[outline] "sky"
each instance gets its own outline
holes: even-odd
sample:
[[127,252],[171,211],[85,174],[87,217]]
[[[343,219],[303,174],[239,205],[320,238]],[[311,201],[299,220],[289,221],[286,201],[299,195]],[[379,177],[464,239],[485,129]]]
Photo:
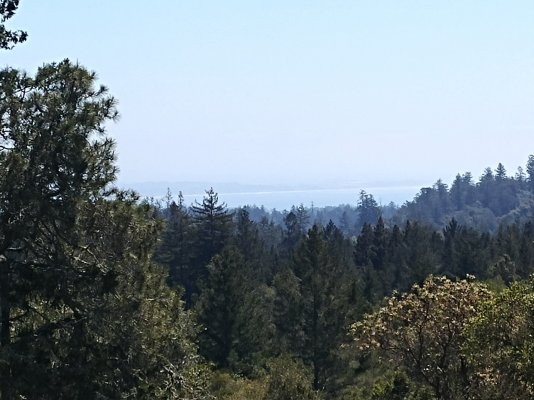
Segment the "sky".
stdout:
[[30,39],[12,51],[0,53],[0,67],[9,65],[32,72],[41,64],[69,58],[97,72],[99,79],[119,101],[120,120],[109,127],[109,133],[117,142],[119,182],[127,186],[135,182],[234,182],[246,184],[325,185],[343,182],[435,182],[439,177],[450,183],[457,172],[469,171],[480,177],[484,168],[502,162],[511,175],[534,151],[534,2],[530,0],[417,1],[413,0],[322,0],[263,1],[247,0],[162,0],[149,2],[134,0],[22,0],[17,15],[7,23],[10,29],[27,29]]

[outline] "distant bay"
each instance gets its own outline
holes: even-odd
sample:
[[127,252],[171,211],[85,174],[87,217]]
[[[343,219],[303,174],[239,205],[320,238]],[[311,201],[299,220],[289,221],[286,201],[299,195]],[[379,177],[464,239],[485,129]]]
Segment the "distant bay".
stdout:
[[386,205],[393,202],[400,206],[415,196],[424,185],[407,182],[384,184],[356,183],[350,184],[340,184],[322,187],[318,185],[303,185],[299,186],[279,185],[254,185],[231,183],[224,183],[212,184],[204,182],[146,182],[120,185],[135,190],[142,196],[160,199],[164,197],[168,189],[174,198],[182,191],[186,205],[190,205],[196,201],[201,202],[205,189],[212,187],[219,195],[219,202],[225,202],[230,208],[248,205],[264,206],[267,210],[275,209],[279,210],[290,209],[292,205],[298,205],[302,204],[306,207],[319,207],[336,206],[342,204],[356,205],[360,191],[364,190],[373,195],[379,204]]

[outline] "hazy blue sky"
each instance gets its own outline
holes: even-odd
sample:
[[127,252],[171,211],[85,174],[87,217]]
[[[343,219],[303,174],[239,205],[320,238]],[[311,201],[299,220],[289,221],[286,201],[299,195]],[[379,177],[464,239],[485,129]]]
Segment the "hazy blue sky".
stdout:
[[485,167],[502,161],[510,173],[525,163],[529,154],[534,152],[534,1],[457,0],[281,1],[223,0],[159,1],[111,0],[22,0],[18,14],[8,25],[29,31],[29,41],[10,52],[0,52],[0,63],[34,71],[38,65],[68,57],[96,71],[100,79],[118,99],[122,119],[109,130],[117,140],[121,182],[154,181],[220,181],[266,183],[290,183],[336,181],[411,180],[431,183],[440,176],[449,183],[457,171],[471,171],[477,178]]

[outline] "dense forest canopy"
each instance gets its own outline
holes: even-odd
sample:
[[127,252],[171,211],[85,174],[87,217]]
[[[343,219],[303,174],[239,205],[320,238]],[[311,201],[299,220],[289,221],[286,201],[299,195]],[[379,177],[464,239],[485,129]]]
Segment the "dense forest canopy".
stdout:
[[[471,334],[475,321],[494,299],[498,290],[523,288],[526,297],[530,286],[519,282],[528,281],[534,267],[534,232],[529,199],[533,196],[530,176],[508,177],[500,164],[494,178],[474,182],[459,175],[450,189],[440,181],[401,207],[380,207],[371,194],[361,192],[353,206],[308,209],[301,205],[283,212],[247,207],[230,210],[220,203],[213,189],[207,190],[203,203],[187,208],[180,194],[176,202],[169,193],[165,202],[150,203],[167,222],[167,232],[156,255],[170,269],[169,284],[185,288],[189,306],[195,309],[205,330],[200,336],[200,352],[221,370],[244,377],[226,384],[238,391],[254,390],[258,399],[263,397],[270,378],[270,359],[297,359],[308,372],[308,383],[316,395],[334,399],[389,399],[397,391],[404,393],[401,398],[491,398],[491,394],[511,391],[527,398],[531,389],[514,387],[511,382],[495,383],[500,370],[484,375],[484,368],[498,368],[484,365],[476,339]],[[399,328],[405,326],[409,335],[425,326],[429,324],[421,338],[421,357],[429,355],[426,348],[439,349],[449,342],[450,352],[433,354],[434,359],[399,358],[397,363],[382,363],[372,350],[376,345],[381,352],[389,347],[376,336],[382,328],[385,340],[399,340],[402,350],[412,339]],[[485,229],[474,219],[459,223],[461,213],[486,215],[488,198],[494,199],[492,205],[502,210]],[[455,207],[449,206],[457,194],[459,181],[464,181],[463,193],[470,193],[473,199]],[[435,336],[451,322],[451,336]],[[220,240],[221,252],[214,251],[210,244]],[[197,257],[211,254],[207,265]],[[439,215],[440,219],[428,219],[428,215]],[[522,202],[511,199],[513,192]],[[408,218],[415,209],[420,214]],[[355,327],[350,334],[348,328],[351,324]],[[219,227],[207,231],[205,226]],[[360,344],[353,346],[354,336]]]
[[[511,178],[502,164],[486,170],[476,183],[469,172],[456,177],[450,188],[440,180],[400,207],[378,205],[372,195],[362,191],[353,205],[310,210],[301,205],[281,213],[250,207],[230,210],[211,187],[201,201],[187,207],[181,195],[168,195],[164,202],[141,201],[135,193],[117,188],[115,145],[105,130],[118,116],[115,99],[97,82],[95,73],[68,60],[42,65],[34,75],[9,67],[0,70],[0,399],[261,399],[265,400],[496,399],[531,399],[534,395],[533,331],[534,281],[534,156]],[[24,32],[7,30],[3,24],[17,11],[18,1],[0,1],[0,47],[6,51],[27,38]]]

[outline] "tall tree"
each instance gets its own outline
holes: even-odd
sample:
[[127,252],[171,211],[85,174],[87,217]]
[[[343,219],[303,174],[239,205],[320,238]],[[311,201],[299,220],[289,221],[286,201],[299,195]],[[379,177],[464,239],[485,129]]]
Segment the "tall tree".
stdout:
[[[159,229],[149,210],[137,206],[135,196],[112,189],[116,171],[113,140],[105,136],[105,125],[117,116],[115,101],[103,86],[95,87],[95,74],[69,61],[39,67],[35,78],[8,67],[0,73],[0,398],[10,400],[16,398],[116,398],[147,395],[156,398],[179,398],[199,391],[184,389],[184,384],[193,386],[195,373],[187,367],[197,365],[194,346],[190,338],[193,328],[177,299],[163,300],[162,272],[149,261]],[[165,333],[156,331],[158,325],[164,327]],[[181,342],[171,340],[180,336]]]
[[357,208],[359,214],[358,221],[358,226],[362,228],[364,224],[375,224],[380,216],[381,212],[380,208],[377,203],[372,194],[367,194],[363,189],[360,193]]
[[[34,314],[35,306],[29,299],[57,297],[55,301],[75,309],[74,305],[68,305],[72,300],[72,288],[90,282],[103,273],[95,263],[89,263],[86,269],[76,261],[83,249],[77,224],[78,209],[82,203],[94,201],[114,178],[113,153],[113,141],[101,137],[106,121],[116,117],[115,100],[107,94],[106,88],[93,89],[94,75],[68,61],[41,67],[34,78],[10,68],[0,72],[0,138],[1,142],[0,165],[0,253],[2,257],[0,284],[0,300],[1,318],[0,343],[3,354],[9,354],[17,339],[13,335],[13,324],[19,312]],[[9,388],[4,385],[2,398],[10,398]],[[56,282],[64,282],[61,286],[54,289]]]
[[261,246],[258,229],[255,222],[251,221],[249,211],[245,208],[240,208],[236,214],[236,231],[234,237],[234,243],[244,257],[247,262],[250,262],[258,259]]
[[271,311],[272,297],[266,287],[256,287],[252,286],[251,272],[241,254],[234,247],[227,247],[219,254],[214,257],[208,267],[209,275],[201,293],[196,307],[198,312],[199,318],[205,329],[201,332],[200,339],[201,351],[206,357],[221,367],[230,368],[239,373],[251,374],[255,367],[254,362],[260,363],[265,354],[272,335]]
[[201,203],[196,202],[191,208],[192,216],[197,226],[198,232],[198,239],[200,243],[200,257],[207,261],[214,255],[221,251],[227,241],[229,234],[229,226],[232,216],[228,211],[226,203],[219,203],[218,195],[211,187],[206,193]]
[[[291,270],[286,272],[285,286],[278,286],[278,301],[293,304],[277,316],[277,323],[287,335],[286,343],[290,346],[284,350],[298,354],[313,369],[313,384],[315,389],[323,388],[329,384],[329,370],[335,362],[335,354],[343,336],[345,318],[348,311],[348,286],[346,288],[347,266],[342,258],[342,236],[332,225],[326,232],[315,224],[308,232],[306,237],[295,251]],[[289,282],[297,283],[297,287],[290,288]],[[288,322],[292,327],[287,330]]]
[[498,181],[502,181],[506,180],[507,176],[506,174],[506,170],[503,164],[501,163],[500,162],[495,170],[495,179]]
[[[228,244],[230,237],[232,215],[227,209],[226,203],[219,203],[218,194],[211,188],[205,192],[202,203],[196,202],[191,208],[191,214],[196,232],[196,241],[195,252],[191,276],[196,285],[207,278],[207,266],[213,256],[221,252],[224,247]],[[194,289],[193,294],[198,290]]]
[[190,293],[194,285],[191,278],[191,263],[193,255],[191,249],[193,246],[193,241],[191,229],[191,218],[185,205],[181,191],[178,196],[178,202],[169,199],[166,210],[165,229],[163,233],[161,243],[156,253],[156,260],[169,268],[169,281],[171,285],[182,285],[185,289],[186,293]]

